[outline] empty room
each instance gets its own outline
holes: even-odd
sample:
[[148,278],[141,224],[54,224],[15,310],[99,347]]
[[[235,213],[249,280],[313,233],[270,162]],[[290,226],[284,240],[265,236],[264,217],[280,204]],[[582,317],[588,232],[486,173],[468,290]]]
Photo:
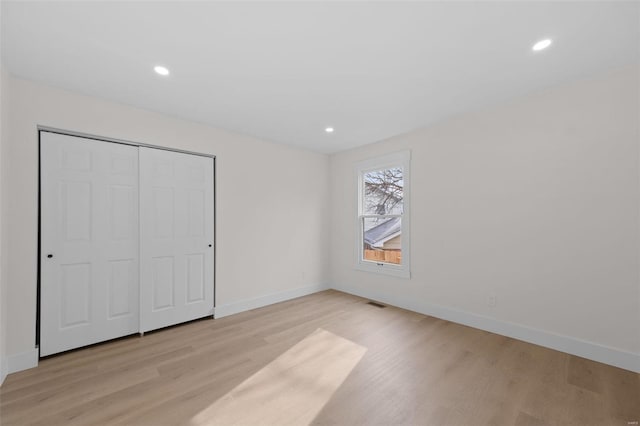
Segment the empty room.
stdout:
[[640,421],[640,1],[7,1],[0,3],[0,425],[143,425],[392,425],[447,426],[638,425]]

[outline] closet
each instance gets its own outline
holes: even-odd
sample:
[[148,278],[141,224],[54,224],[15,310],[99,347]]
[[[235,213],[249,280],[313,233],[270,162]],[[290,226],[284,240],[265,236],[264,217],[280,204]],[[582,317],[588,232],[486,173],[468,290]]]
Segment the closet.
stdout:
[[41,130],[40,142],[40,357],[135,333],[140,333],[195,319],[213,315],[214,299],[214,158],[208,156],[124,143],[119,143]]

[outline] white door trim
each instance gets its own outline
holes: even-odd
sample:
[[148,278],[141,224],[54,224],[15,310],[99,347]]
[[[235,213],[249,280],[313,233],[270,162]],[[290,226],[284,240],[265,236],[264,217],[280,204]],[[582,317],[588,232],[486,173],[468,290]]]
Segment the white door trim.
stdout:
[[208,157],[215,159],[216,155],[210,154],[161,146],[137,142],[121,139],[107,137],[96,135],[80,132],[66,130],[48,126],[38,125],[37,128],[39,132],[47,132],[79,137],[87,139],[92,139],[105,142],[117,143],[122,144],[140,147],[145,147],[169,151]]

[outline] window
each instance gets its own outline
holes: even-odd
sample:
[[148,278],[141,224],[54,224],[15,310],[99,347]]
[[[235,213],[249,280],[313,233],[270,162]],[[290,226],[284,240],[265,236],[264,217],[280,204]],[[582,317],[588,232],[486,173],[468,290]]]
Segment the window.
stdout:
[[409,216],[409,169],[410,155],[409,150],[383,157],[362,162],[357,165],[358,190],[357,243],[357,261],[356,265],[357,269],[410,278],[409,236],[410,221]]

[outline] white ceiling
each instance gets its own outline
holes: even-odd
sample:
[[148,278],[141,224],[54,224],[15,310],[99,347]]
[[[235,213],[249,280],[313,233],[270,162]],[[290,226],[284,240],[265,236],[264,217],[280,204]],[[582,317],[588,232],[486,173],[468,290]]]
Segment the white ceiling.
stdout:
[[[277,142],[329,153],[375,142],[452,116],[569,80],[587,77],[603,70],[640,61],[640,2],[599,2],[281,2],[59,2],[2,2],[2,56],[6,67],[17,76],[92,95],[209,124]],[[551,48],[535,53],[530,49],[534,42],[549,37],[555,41]],[[163,64],[172,71],[167,79],[152,72],[155,64]],[[323,131],[329,124],[337,130],[331,135]]]

